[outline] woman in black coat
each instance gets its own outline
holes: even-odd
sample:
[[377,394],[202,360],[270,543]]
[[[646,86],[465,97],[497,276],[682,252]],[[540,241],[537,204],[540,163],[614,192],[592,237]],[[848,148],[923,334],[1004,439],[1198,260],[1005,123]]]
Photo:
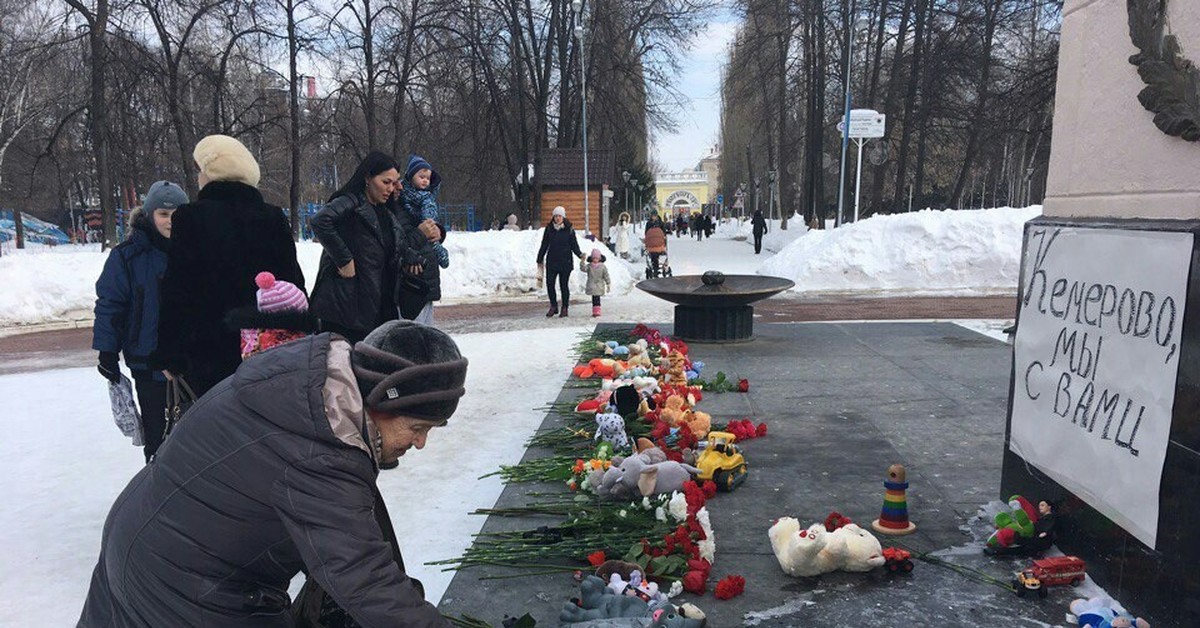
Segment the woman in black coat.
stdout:
[[236,370],[241,361],[240,332],[225,325],[225,315],[237,308],[256,305],[256,274],[265,271],[303,288],[304,280],[288,222],[280,208],[266,203],[257,187],[260,168],[249,151],[236,138],[220,135],[208,136],[198,143],[192,155],[200,171],[198,180],[201,188],[197,200],[177,208],[171,219],[171,244],[162,284],[157,348],[149,363],[173,376],[180,374],[199,396]]
[[[401,175],[394,159],[382,153],[372,152],[365,157],[349,180],[309,222],[314,233],[324,249],[309,309],[321,320],[322,329],[339,333],[353,343],[359,341],[381,324],[398,318],[396,295],[399,260],[407,249],[402,228],[391,205],[394,193],[399,189]],[[423,269],[415,268],[417,275]]]
[[[545,317],[551,317],[557,314],[561,317],[567,317],[570,297],[569,286],[569,277],[575,265],[572,254],[582,260],[586,258],[580,249],[570,221],[566,220],[564,207],[558,206],[553,209],[551,222],[546,225],[537,258],[537,264],[544,272],[546,285],[551,306]],[[556,279],[562,291],[562,307],[559,311],[555,285]]]

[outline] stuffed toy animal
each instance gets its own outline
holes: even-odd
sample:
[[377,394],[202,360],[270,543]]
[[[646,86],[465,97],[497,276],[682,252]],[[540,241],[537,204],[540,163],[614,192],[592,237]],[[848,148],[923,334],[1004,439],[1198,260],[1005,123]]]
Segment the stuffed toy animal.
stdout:
[[810,577],[833,571],[844,560],[837,553],[838,547],[828,547],[828,534],[821,525],[815,524],[806,529],[801,529],[799,521],[790,517],[785,517],[778,520],[768,531],[773,551],[783,571],[791,576]]
[[854,524],[847,524],[830,533],[821,522],[802,530],[798,521],[787,516],[777,521],[768,532],[773,551],[782,569],[791,576],[811,577],[836,570],[866,572],[883,565],[885,561],[880,543],[873,535]]
[[631,417],[637,414],[642,398],[637,392],[635,387],[627,384],[614,389],[611,400],[615,408],[617,413],[624,417]]
[[565,604],[560,614],[560,622],[580,628],[704,628],[706,621],[705,614],[693,605],[687,604],[677,607],[666,601],[647,603],[638,597],[613,593],[605,584],[602,579],[595,576],[588,576],[580,583],[580,597]]
[[840,538],[845,547],[844,562],[840,569],[844,571],[857,572],[867,572],[884,565],[885,561],[881,545],[876,537],[856,524],[846,523],[829,534],[836,539]]
[[658,380],[653,377],[635,377],[632,381],[633,386],[641,393],[654,394],[660,391],[660,386]]
[[617,456],[612,457],[612,466],[604,473],[599,484],[590,484],[598,495],[619,499],[668,493],[682,490],[683,484],[700,471],[695,467],[672,461],[665,460],[665,454],[658,447],[652,447],[638,453],[624,458]]
[[1137,618],[1128,612],[1110,597],[1104,596],[1099,596],[1088,599],[1076,599],[1069,604],[1070,612],[1075,618],[1078,625],[1082,628],[1150,628],[1150,624],[1142,618]]
[[694,436],[701,438],[706,436],[711,429],[711,417],[709,414],[695,410],[687,410],[684,413],[679,425],[686,425]]
[[1014,495],[1007,501],[1011,512],[999,512],[994,519],[996,530],[987,540],[986,544],[990,548],[1006,548],[1029,540],[1033,538],[1036,523],[1038,519],[1038,512],[1034,505],[1025,498],[1019,495]]
[[624,450],[630,448],[630,443],[625,430],[625,419],[610,405],[604,412],[597,412],[595,419],[597,426],[594,440],[607,442],[613,445],[614,450]]
[[670,395],[665,400],[660,411],[660,417],[670,426],[675,427],[684,422],[685,407],[686,405],[683,397],[676,395]]

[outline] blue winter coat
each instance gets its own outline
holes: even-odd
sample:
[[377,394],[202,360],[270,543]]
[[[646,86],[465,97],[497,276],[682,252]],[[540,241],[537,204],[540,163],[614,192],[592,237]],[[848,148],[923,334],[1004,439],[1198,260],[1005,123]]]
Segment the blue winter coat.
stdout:
[[[430,219],[441,224],[439,216],[439,207],[437,199],[441,186],[441,179],[437,171],[430,168],[431,172],[429,188],[425,190],[417,189],[409,176],[405,179],[403,188],[400,193],[400,200],[403,208],[413,219],[418,224],[426,219]],[[440,242],[434,244],[439,266],[446,269],[449,265],[449,259],[448,252]],[[419,161],[425,163],[420,157],[412,156],[407,170],[412,173],[414,165]]]
[[93,329],[93,349],[103,352],[121,352],[130,369],[139,370],[149,369],[148,357],[157,348],[161,280],[167,266],[167,253],[153,244],[151,237],[141,228],[133,228],[131,237],[110,252],[96,286],[95,322]]

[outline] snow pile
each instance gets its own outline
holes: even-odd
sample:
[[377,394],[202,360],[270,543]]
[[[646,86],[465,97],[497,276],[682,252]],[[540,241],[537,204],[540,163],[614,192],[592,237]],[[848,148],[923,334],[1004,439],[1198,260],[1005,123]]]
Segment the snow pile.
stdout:
[[[0,327],[92,319],[96,296],[94,288],[108,254],[98,244],[31,248],[3,253],[0,262]],[[542,230],[522,231],[453,232],[446,242],[451,256],[451,267],[442,271],[442,300],[497,297],[538,291],[536,257],[541,242]],[[581,251],[588,255],[596,247],[608,258],[607,265],[614,295],[628,294],[633,288],[639,268],[618,259],[605,245],[587,240],[577,233]],[[297,243],[297,252],[310,294],[316,280],[322,248],[317,242]],[[575,272],[571,276],[573,294],[583,295],[586,278],[583,273]]]
[[[804,235],[808,230],[801,215],[794,214],[789,221],[789,228],[785,230],[780,229],[780,220],[767,220],[768,230],[763,239],[763,248],[765,252],[776,253],[787,247],[791,242]],[[748,242],[751,247],[753,243],[752,225],[749,219],[732,218],[720,220],[714,232],[713,239],[727,239]]]
[[108,252],[101,252],[99,244],[28,248],[23,250],[6,250],[0,261],[0,326],[91,318],[96,296],[94,287],[103,267]]
[[[470,233],[452,233],[446,240],[451,262],[450,267],[442,271],[443,299],[460,299],[501,296],[534,292],[538,290],[536,258],[544,230],[521,231],[493,231]],[[635,285],[635,267],[619,259],[603,243],[587,240],[577,230],[576,235],[581,252],[589,256],[593,248],[598,248],[607,259],[606,264],[611,282],[611,293],[615,295],[627,294]],[[571,275],[571,293],[582,295],[586,282],[586,275],[574,271]]]
[[[538,291],[536,258],[543,233],[541,229],[520,231],[451,232],[445,243],[450,255],[450,267],[441,271],[442,300],[484,299],[524,294]],[[580,250],[586,255],[597,247],[607,259],[606,263],[612,284],[612,294],[627,294],[635,285],[634,266],[617,258],[603,243],[589,241],[576,232]],[[298,256],[310,293],[316,279],[322,248],[317,242],[303,242],[298,244]],[[586,278],[582,272],[572,272],[571,287],[573,294],[583,294]]]
[[874,216],[838,229],[809,231],[762,264],[759,274],[784,277],[796,281],[796,292],[892,291],[910,294],[940,294],[959,295],[1014,292],[1018,283],[1023,227],[1025,222],[1042,214],[1041,205],[1022,209],[1002,208],[979,210],[929,210],[907,214]]

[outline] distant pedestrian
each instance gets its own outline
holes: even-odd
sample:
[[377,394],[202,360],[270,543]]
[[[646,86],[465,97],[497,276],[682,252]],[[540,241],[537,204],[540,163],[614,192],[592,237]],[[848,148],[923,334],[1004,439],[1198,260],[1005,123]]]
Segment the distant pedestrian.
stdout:
[[666,244],[667,240],[663,225],[657,214],[652,214],[650,219],[647,224],[645,231],[643,240],[645,249],[650,258],[651,268],[654,276],[658,276],[661,270],[660,265],[660,257],[665,254],[667,250]]
[[622,259],[628,259],[630,252],[630,235],[632,230],[631,217],[627,212],[622,212],[619,216],[617,225],[614,226],[615,247],[615,251]]
[[703,225],[705,237],[711,238],[715,230],[715,222],[713,216],[710,214],[705,214],[703,219],[704,221]]
[[235,138],[214,134],[199,141],[192,156],[200,170],[198,199],[182,206],[172,215],[171,244],[161,290],[158,346],[150,362],[173,375],[182,375],[196,395],[202,395],[236,370],[241,361],[239,332],[224,321],[231,310],[256,303],[255,275],[264,271],[300,287],[305,286],[290,226],[281,208],[266,203],[257,187],[260,177],[259,165],[246,147]]
[[691,215],[690,222],[691,235],[695,237],[698,241],[702,239],[703,234],[702,223],[702,215],[697,213]]
[[689,226],[689,222],[685,213],[681,211],[676,214],[675,221],[676,237],[678,238],[685,235]]
[[[546,317],[558,316],[567,318],[570,298],[569,285],[569,277],[574,265],[572,261],[572,254],[581,260],[585,258],[579,247],[572,225],[566,218],[565,208],[558,206],[553,209],[551,221],[546,225],[537,257],[538,270],[543,270],[550,304]],[[562,294],[562,306],[560,311],[555,286],[557,280]]]
[[98,370],[108,381],[116,383],[121,379],[117,355],[122,353],[132,374],[140,408],[145,460],[149,462],[162,442],[165,429],[166,377],[150,367],[149,358],[158,345],[160,283],[167,266],[173,214],[178,207],[189,203],[186,194],[177,184],[160,180],[151,186],[141,207],[133,210],[129,218],[129,237],[110,252],[96,286],[95,322],[93,328],[93,348],[99,352]]
[[586,285],[586,293],[592,298],[592,317],[599,317],[601,313],[601,297],[609,293],[611,284],[608,271],[604,263],[606,260],[598,248],[594,248],[588,259],[580,262],[580,270],[584,272],[587,278]]
[[752,217],[752,231],[754,242],[755,254],[761,254],[762,240],[764,235],[769,229],[761,210],[755,210]]

